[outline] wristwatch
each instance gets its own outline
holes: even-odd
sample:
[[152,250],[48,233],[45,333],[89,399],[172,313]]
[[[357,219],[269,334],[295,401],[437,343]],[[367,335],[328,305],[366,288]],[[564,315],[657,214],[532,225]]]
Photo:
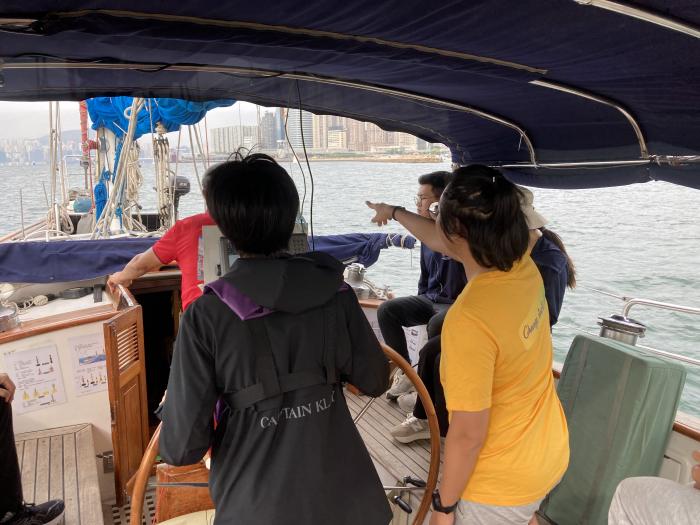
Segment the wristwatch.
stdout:
[[459,499],[453,504],[449,506],[443,506],[440,496],[439,492],[437,489],[433,492],[432,499],[432,506],[434,511],[440,512],[446,514],[450,514],[454,512],[458,505]]
[[398,210],[404,210],[405,212],[405,207],[401,206],[394,206],[392,212],[391,216],[392,220],[396,220],[396,219],[395,215]]

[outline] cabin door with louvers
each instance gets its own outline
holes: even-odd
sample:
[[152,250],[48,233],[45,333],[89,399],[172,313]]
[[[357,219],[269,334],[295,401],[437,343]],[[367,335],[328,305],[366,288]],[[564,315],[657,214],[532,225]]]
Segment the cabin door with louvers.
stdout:
[[107,363],[112,437],[114,453],[115,486],[117,505],[122,506],[126,499],[126,484],[138,468],[149,438],[145,361],[143,337],[142,311],[140,306],[134,305],[122,310],[114,317],[104,323],[104,335]]

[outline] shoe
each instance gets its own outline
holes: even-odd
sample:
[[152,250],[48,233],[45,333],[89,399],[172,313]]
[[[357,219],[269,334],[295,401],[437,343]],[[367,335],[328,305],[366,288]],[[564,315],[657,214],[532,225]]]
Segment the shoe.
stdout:
[[39,505],[29,505],[25,504],[22,509],[10,517],[8,521],[1,521],[2,525],[56,525],[64,523],[65,506],[63,500],[52,500]]
[[387,391],[386,395],[387,399],[394,401],[402,394],[410,392],[414,390],[414,386],[410,379],[402,371],[398,371],[395,375],[393,384],[391,388]]
[[410,443],[417,440],[430,438],[430,432],[427,420],[422,420],[410,415],[406,420],[399,425],[393,428],[390,432],[393,438],[402,443]]
[[408,414],[413,412],[417,399],[417,391],[401,394],[397,399],[397,403],[400,409],[404,412]]

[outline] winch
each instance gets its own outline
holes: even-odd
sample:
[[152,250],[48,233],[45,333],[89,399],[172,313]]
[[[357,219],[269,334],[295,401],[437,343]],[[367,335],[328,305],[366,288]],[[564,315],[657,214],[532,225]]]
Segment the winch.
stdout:
[[0,332],[4,332],[10,330],[19,326],[19,310],[16,304],[12,303],[0,303]]
[[601,327],[600,336],[623,342],[631,345],[635,345],[639,337],[644,337],[647,326],[635,320],[618,314],[615,314],[605,318],[601,317],[598,323]]

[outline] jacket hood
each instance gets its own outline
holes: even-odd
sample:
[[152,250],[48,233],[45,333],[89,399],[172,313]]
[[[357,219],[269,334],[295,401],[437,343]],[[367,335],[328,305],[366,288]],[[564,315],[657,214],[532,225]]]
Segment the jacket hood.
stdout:
[[225,303],[243,320],[264,316],[274,311],[298,313],[318,307],[328,302],[339,289],[344,286],[343,277],[344,265],[331,256],[320,252],[312,252],[303,255],[274,258],[252,258],[238,259],[226,275],[205,287],[205,293],[214,293]]

